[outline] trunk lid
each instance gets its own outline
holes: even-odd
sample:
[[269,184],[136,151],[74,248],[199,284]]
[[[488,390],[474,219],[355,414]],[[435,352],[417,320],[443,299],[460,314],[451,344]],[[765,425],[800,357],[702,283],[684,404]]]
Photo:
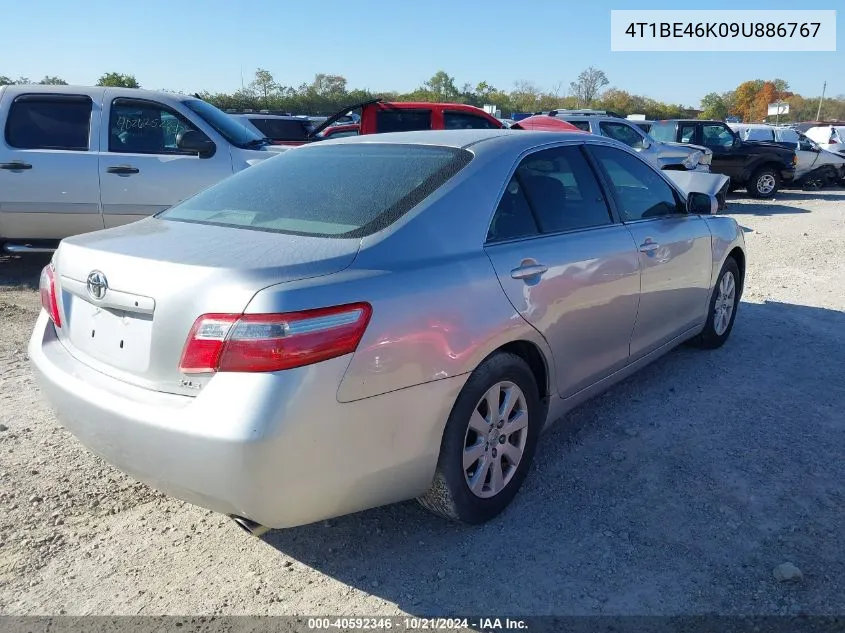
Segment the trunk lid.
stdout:
[[177,368],[185,342],[196,317],[206,313],[241,313],[255,294],[266,286],[331,274],[347,268],[356,257],[361,240],[328,239],[150,218],[128,225],[64,239],[55,255],[57,289],[63,324],[58,337],[76,359],[112,377],[142,387],[170,393],[195,395],[207,377],[193,376],[188,380]]

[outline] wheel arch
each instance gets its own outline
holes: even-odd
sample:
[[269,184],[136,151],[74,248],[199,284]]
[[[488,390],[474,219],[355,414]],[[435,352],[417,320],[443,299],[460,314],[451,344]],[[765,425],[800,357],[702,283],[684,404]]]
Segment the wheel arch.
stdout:
[[735,246],[727,255],[725,259],[731,258],[736,262],[740,275],[740,299],[744,287],[746,268],[746,259],[745,252],[739,246]]
[[551,395],[555,393],[553,386],[553,366],[550,359],[537,343],[526,339],[516,339],[501,345],[492,351],[483,359],[479,365],[491,357],[499,353],[510,353],[525,361],[535,379],[538,389],[542,410],[542,416],[544,420],[549,410],[549,403]]
[[765,167],[769,167],[774,170],[779,180],[780,176],[780,173],[784,166],[781,162],[771,155],[764,155],[753,162],[746,168],[743,174],[743,182],[747,184],[758,170]]

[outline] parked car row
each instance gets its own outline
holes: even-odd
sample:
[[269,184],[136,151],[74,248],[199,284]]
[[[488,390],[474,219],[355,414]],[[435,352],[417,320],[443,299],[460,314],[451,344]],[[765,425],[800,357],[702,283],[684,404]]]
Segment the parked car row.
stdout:
[[742,140],[725,122],[694,119],[673,119],[653,122],[650,133],[651,137],[659,141],[701,145],[713,152],[711,171],[729,176],[732,189],[744,186],[750,195],[760,198],[771,198],[784,183],[789,184],[795,179],[798,160],[795,151],[772,142]]
[[[754,141],[773,142],[794,151],[798,160],[795,171],[794,184],[807,188],[820,188],[843,181],[845,177],[845,155],[829,151],[799,131],[790,127],[761,124],[750,124],[732,123],[728,125],[743,141]],[[836,147],[836,143],[826,145],[828,147]]]
[[[744,186],[756,197],[772,197],[784,183],[812,183],[819,186],[841,177],[841,167],[832,154],[816,150],[806,138],[807,149],[780,141],[766,143],[741,138],[722,122],[688,120],[649,122],[625,119],[612,112],[592,110],[557,110],[512,120],[498,119],[481,109],[463,104],[416,102],[386,102],[378,98],[346,106],[330,117],[311,117],[269,112],[224,113],[200,98],[132,89],[18,85],[0,87],[0,122],[5,133],[0,144],[0,246],[11,252],[52,250],[63,237],[127,223],[161,211],[237,171],[293,147],[349,136],[428,130],[500,129],[581,131],[619,141],[662,170],[679,172],[669,176],[681,189],[714,195],[724,210],[728,189]],[[650,123],[651,134],[642,130],[642,123]]]

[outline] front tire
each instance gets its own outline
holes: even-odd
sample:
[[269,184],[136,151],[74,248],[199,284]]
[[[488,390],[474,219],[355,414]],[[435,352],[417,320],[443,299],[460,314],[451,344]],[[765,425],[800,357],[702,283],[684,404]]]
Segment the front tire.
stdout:
[[707,320],[704,330],[692,340],[693,345],[705,349],[715,349],[721,347],[728,339],[733,327],[742,290],[742,280],[737,262],[730,256],[724,263],[716,282],[709,306]]
[[494,518],[507,507],[518,491],[528,473],[544,422],[538,388],[531,370],[523,359],[513,354],[500,352],[488,358],[473,372],[458,397],[445,427],[435,476],[430,489],[418,501],[426,509],[447,518],[469,524],[479,524]]
[[747,188],[749,194],[754,197],[765,199],[773,197],[777,192],[781,185],[780,177],[776,170],[772,167],[768,166],[763,166],[756,170],[748,183]]

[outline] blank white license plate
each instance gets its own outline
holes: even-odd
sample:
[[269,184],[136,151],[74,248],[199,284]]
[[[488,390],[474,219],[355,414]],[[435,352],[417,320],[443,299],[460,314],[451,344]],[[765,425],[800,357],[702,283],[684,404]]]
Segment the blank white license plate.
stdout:
[[82,352],[109,365],[130,371],[145,371],[149,367],[150,345],[153,319],[152,315],[134,313],[108,308],[99,308],[74,295],[70,295],[72,307],[69,313],[68,326],[70,338],[74,346]]

